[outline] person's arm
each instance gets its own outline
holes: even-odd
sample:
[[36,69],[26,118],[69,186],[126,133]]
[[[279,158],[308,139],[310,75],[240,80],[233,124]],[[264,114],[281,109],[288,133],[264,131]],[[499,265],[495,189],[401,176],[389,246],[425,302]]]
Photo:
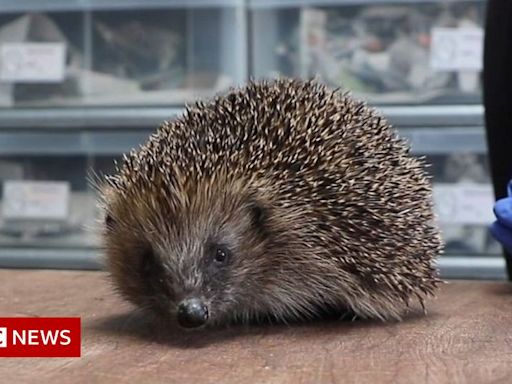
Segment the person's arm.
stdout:
[[[484,71],[483,75],[485,116],[490,165],[496,200],[501,199],[507,196],[507,183],[512,177],[512,0],[489,0],[487,6],[487,12],[484,51]],[[510,253],[505,252],[509,279],[512,279],[512,261]]]

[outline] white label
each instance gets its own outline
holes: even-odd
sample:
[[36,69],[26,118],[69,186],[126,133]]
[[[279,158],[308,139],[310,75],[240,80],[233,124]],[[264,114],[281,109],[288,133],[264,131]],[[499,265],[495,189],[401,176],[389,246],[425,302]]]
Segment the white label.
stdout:
[[433,69],[441,71],[471,70],[478,71],[482,70],[483,64],[483,45],[484,33],[481,28],[473,27],[468,27],[464,28],[433,28],[430,59],[430,64]]
[[3,215],[5,219],[44,219],[63,220],[67,218],[68,214],[70,191],[70,185],[66,182],[58,182],[6,181],[4,184]]
[[9,82],[60,82],[64,80],[65,72],[65,43],[4,43],[0,45],[0,81]]
[[491,185],[472,184],[434,184],[434,200],[436,212],[441,223],[454,224],[467,224],[488,225],[492,223],[495,219],[493,212],[494,200],[493,190]]

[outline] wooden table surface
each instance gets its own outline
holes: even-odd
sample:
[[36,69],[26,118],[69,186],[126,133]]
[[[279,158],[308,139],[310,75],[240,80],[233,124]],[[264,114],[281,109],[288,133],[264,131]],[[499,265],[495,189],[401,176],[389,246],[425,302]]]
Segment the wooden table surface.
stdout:
[[0,270],[0,316],[80,316],[82,320],[82,358],[0,359],[0,383],[36,382],[41,383],[201,383],[415,383],[512,383],[512,284],[501,282],[453,282],[443,287],[437,299],[428,303],[429,315],[413,315],[401,323],[323,321],[301,325],[236,327],[198,332],[183,332],[174,328],[164,332],[155,330],[113,294],[105,274],[101,272]]

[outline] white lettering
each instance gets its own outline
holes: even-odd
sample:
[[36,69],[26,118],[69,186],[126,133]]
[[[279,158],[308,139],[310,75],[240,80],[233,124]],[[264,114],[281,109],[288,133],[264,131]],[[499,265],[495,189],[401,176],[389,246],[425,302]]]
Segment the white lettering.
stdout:
[[29,334],[28,339],[28,345],[39,345],[38,337],[39,335],[39,330],[29,330],[28,333]]
[[53,331],[47,331],[45,334],[45,331],[40,331],[43,344],[43,345],[47,345],[49,342],[50,340],[50,344],[54,345],[58,342],[57,341],[59,335],[59,331],[55,331],[55,333],[51,332]]
[[71,343],[70,332],[71,334],[70,330],[62,330],[60,333],[61,339],[66,339],[66,341],[61,341],[60,344],[63,345],[68,345]]
[[17,340],[19,340],[20,344],[22,344],[22,345],[26,344],[26,331],[24,330],[21,331],[21,336],[20,334],[17,330],[13,330],[13,345],[15,345],[17,344]]
[[61,330],[47,330],[49,331],[32,329],[33,330],[13,330],[12,335],[12,341],[13,345],[21,344],[22,345],[55,345],[59,344],[64,346],[71,345],[71,332],[69,329]]

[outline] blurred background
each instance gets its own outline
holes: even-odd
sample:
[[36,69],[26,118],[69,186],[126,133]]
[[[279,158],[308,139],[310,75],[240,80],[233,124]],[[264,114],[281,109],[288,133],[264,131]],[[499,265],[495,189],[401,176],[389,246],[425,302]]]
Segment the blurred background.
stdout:
[[333,88],[342,88],[378,107],[410,142],[413,154],[426,157],[433,177],[436,208],[447,249],[439,264],[444,277],[506,279],[505,265],[500,246],[492,239],[487,228],[493,220],[493,192],[486,147],[482,101],[482,57],[484,33],[485,0],[420,0],[209,0],[0,0],[0,262],[0,266],[23,267],[98,268],[101,254],[94,224],[101,214],[95,205],[95,193],[86,180],[91,170],[104,174],[114,171],[114,159],[143,142],[160,122],[180,114],[186,103],[214,95],[248,80],[284,76],[315,78]]

